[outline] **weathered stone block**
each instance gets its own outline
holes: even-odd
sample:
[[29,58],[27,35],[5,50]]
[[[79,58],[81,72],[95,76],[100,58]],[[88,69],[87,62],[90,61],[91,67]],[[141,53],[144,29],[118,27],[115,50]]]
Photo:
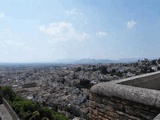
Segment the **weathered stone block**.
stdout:
[[93,110],[90,111],[92,115],[97,116],[98,116],[98,111],[96,110],[91,109]]
[[157,114],[150,112],[152,111],[147,111],[139,108],[139,109],[134,108],[130,106],[125,106],[125,112],[129,115],[130,115],[141,118],[142,119],[152,120]]
[[100,112],[105,114],[105,112],[108,112],[104,109],[102,108],[99,108],[98,111],[100,111]]
[[89,104],[91,106],[95,106],[95,101],[90,101]]
[[103,102],[102,101],[101,97],[100,96],[98,97],[99,96],[94,96],[93,100],[99,103]]
[[110,111],[115,111],[113,107],[108,105],[109,106],[105,106],[105,110]]
[[129,115],[120,111],[116,111],[119,115],[120,120],[142,120],[140,118]]
[[107,115],[113,118],[119,118],[119,115],[116,113],[111,111],[107,111],[106,114]]
[[123,105],[119,103],[115,103],[115,105],[113,107],[114,109],[120,111],[124,111],[124,106]]
[[103,98],[102,101],[102,103],[106,105],[111,104],[109,105],[114,105],[114,103],[108,99],[107,98]]

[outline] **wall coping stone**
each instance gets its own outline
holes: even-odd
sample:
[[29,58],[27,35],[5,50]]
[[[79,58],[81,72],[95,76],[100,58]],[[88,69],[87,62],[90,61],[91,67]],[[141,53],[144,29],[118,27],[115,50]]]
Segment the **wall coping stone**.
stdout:
[[160,114],[159,114],[152,120],[160,120]]
[[12,116],[13,120],[20,120],[20,119],[16,113],[15,112],[7,101],[7,100],[3,98],[3,103],[6,108],[10,114]]
[[109,82],[112,83],[118,83],[116,84],[120,83],[123,83],[127,81],[128,83],[128,81],[132,81],[139,78],[143,78],[156,75],[156,74],[160,74],[160,71],[156,71],[158,72],[155,72],[144,74],[131,77],[123,79],[116,80],[112,81]]
[[91,89],[91,93],[93,93],[104,96],[112,97],[116,97],[120,98],[125,99],[136,102],[143,104],[144,104],[157,107],[160,108],[160,91],[156,90],[154,90],[143,88],[135,87],[126,85],[116,84],[108,82],[103,82],[105,83],[100,83],[96,85],[94,85]]
[[[107,82],[103,82],[93,86],[92,87],[90,90],[91,94],[95,95],[94,94],[104,97],[111,97],[120,98],[122,99],[131,101],[145,105],[151,106],[153,107],[160,108],[160,90],[151,89],[147,88],[137,87],[135,86],[138,85],[142,85],[148,82],[149,85],[151,83],[149,82],[155,79],[158,80],[160,79],[160,71],[156,72],[141,75],[128,78],[118,80]],[[156,120],[160,120],[160,114],[159,114],[153,119]]]

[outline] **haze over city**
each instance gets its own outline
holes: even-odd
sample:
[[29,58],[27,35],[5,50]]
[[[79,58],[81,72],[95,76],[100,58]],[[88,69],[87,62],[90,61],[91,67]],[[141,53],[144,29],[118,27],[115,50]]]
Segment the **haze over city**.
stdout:
[[117,0],[66,0],[26,0],[9,0],[11,1],[0,0],[0,62],[14,63],[15,62],[52,62],[61,59],[82,59],[86,58],[97,59],[110,59],[114,60],[124,58],[159,58],[160,45],[160,18],[159,14],[160,10],[160,0]]
[[160,0],[0,0],[0,120],[160,120],[160,45]]

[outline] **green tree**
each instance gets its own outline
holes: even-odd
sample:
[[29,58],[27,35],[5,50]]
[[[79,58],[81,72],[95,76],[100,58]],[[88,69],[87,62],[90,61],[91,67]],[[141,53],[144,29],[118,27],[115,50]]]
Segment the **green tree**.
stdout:
[[7,86],[3,86],[1,87],[0,88],[0,92],[2,93],[0,93],[2,96],[3,97],[8,100],[14,101],[13,100],[15,99],[16,95],[11,89],[11,88]]
[[56,112],[48,108],[43,106],[37,102],[35,102],[28,100],[23,99],[15,94],[11,88],[9,87],[3,86],[5,87],[0,87],[0,98],[4,97],[9,103],[15,111],[17,114],[21,119],[22,120],[40,120],[44,117],[48,118],[50,120],[67,120],[69,119],[62,114]]
[[32,114],[32,117],[28,120],[40,120],[40,115],[38,111],[34,111]]
[[102,66],[101,65],[100,70],[101,74],[107,74],[108,73],[107,68],[108,67]]
[[43,117],[42,120],[50,120],[46,117]]

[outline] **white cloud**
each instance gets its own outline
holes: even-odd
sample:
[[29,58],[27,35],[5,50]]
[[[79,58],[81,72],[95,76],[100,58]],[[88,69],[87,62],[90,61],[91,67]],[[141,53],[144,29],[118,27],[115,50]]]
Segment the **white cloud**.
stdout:
[[132,29],[137,23],[133,20],[127,22],[127,27],[130,29]]
[[0,41],[1,46],[3,47],[12,46],[12,47],[21,49],[27,51],[36,51],[37,49],[33,47],[26,45],[26,43],[14,40],[15,41],[11,40],[2,40],[4,41]]
[[34,52],[32,51],[37,51],[37,49],[33,47],[24,45],[25,46],[22,46],[23,51],[24,50]]
[[88,34],[84,32],[80,33],[82,32],[79,32],[75,29],[71,23],[63,22],[60,22],[56,23],[52,23],[47,26],[47,25],[40,26],[39,29],[40,31],[45,33],[46,34],[51,35],[55,42],[56,41],[62,41],[75,40],[82,41],[86,40],[90,37],[89,34]]
[[100,37],[104,37],[108,35],[108,33],[103,31],[100,31],[96,33],[96,36]]
[[74,8],[70,10],[69,10],[66,11],[67,16],[68,15],[76,15],[74,16],[82,15],[82,14],[78,9]]
[[5,46],[12,46],[19,47],[24,46],[24,43],[10,40],[5,40],[0,42]]
[[21,36],[19,36],[15,33],[10,30],[11,29],[5,28],[4,29],[0,29],[0,37],[1,35],[0,40],[0,47],[6,48],[10,48],[19,49],[27,51],[36,51],[37,49],[33,47],[28,45],[23,41],[20,39],[23,39],[19,37]]
[[79,10],[77,8],[73,8],[73,9],[68,10],[65,12],[66,16],[71,17],[69,18],[77,22],[78,20],[79,24],[81,22],[83,24],[87,25],[88,23],[88,22],[86,18],[85,14],[84,14]]
[[5,16],[5,14],[1,12],[0,13],[0,19],[3,19]]

